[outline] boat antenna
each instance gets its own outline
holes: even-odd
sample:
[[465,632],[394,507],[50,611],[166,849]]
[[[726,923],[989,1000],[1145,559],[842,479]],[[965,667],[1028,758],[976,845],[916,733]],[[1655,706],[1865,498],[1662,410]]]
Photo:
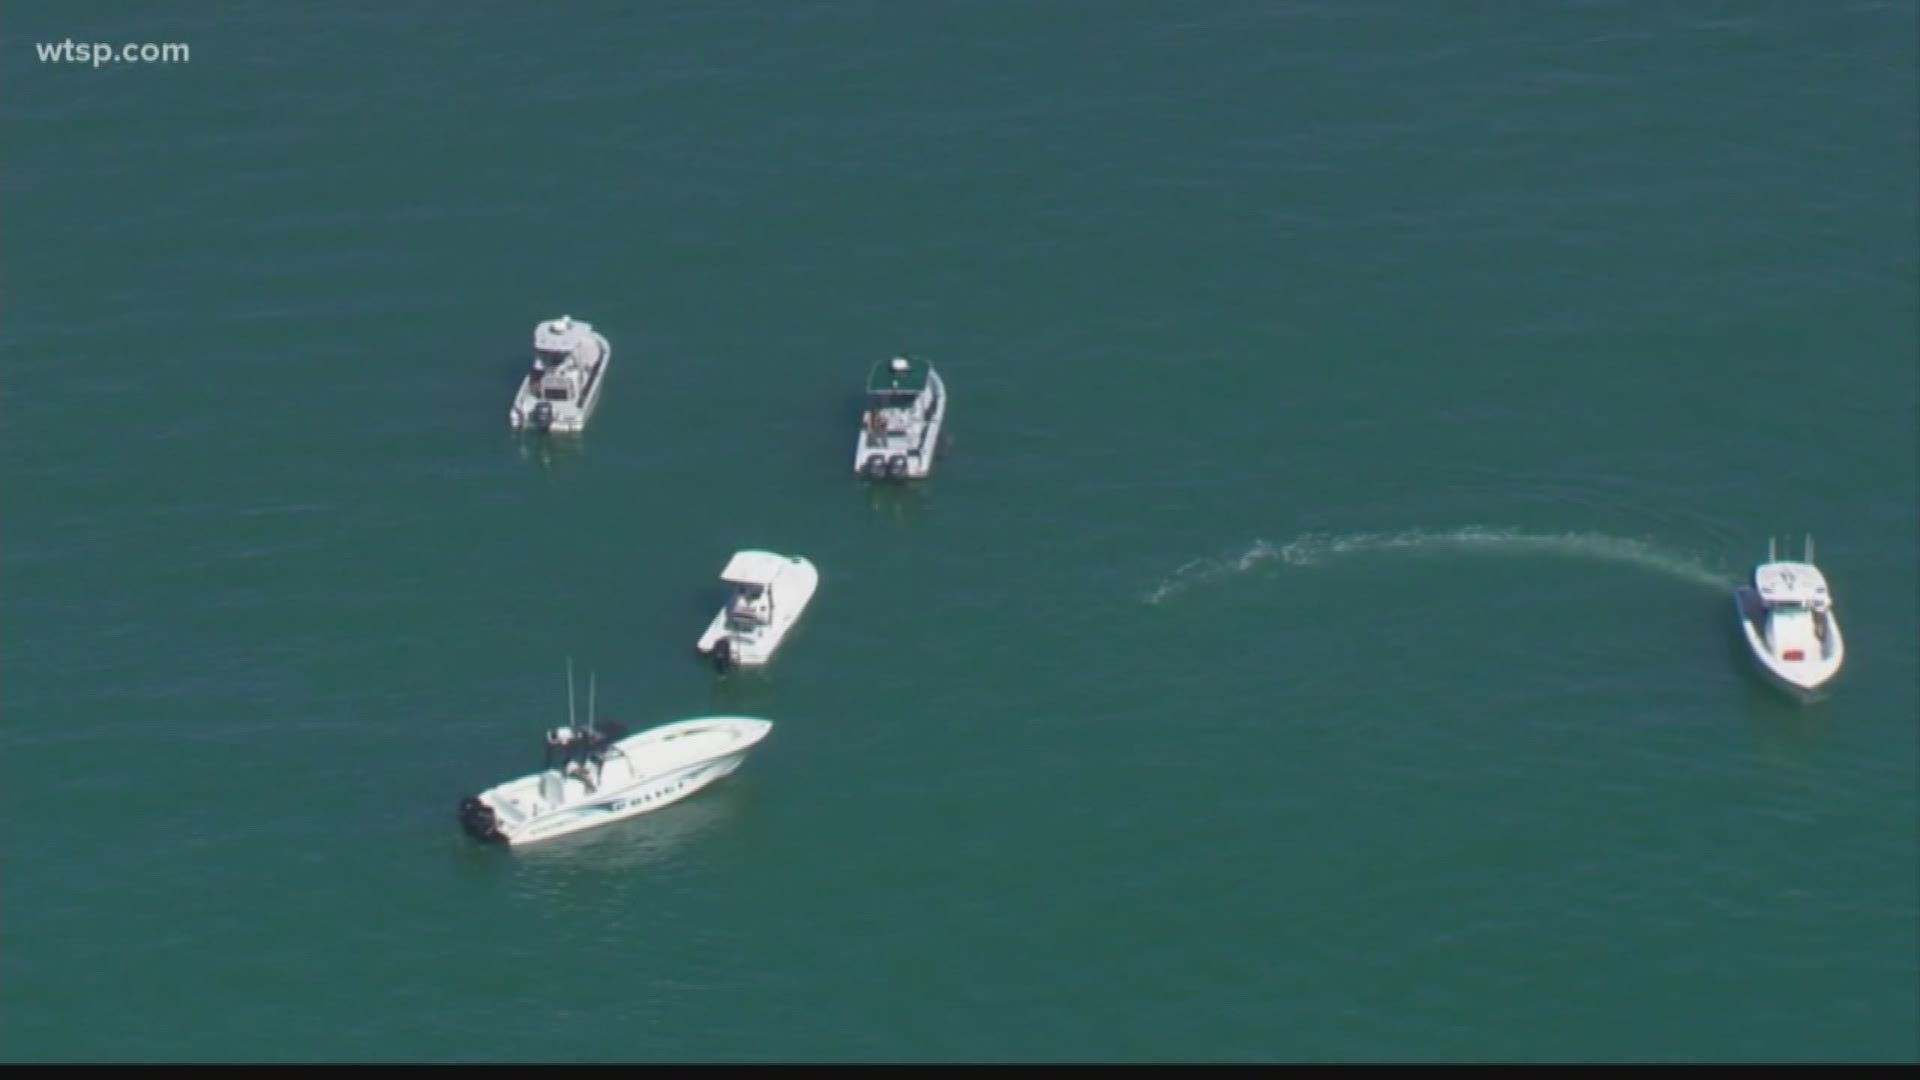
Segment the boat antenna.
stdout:
[[1805,538],[1804,560],[1810,564],[1814,562],[1814,541],[1809,533]]
[[1768,561],[1773,562],[1777,561],[1777,547],[1776,538],[1770,536],[1769,541],[1769,552]]
[[589,713],[588,730],[591,733],[594,729],[595,673],[590,671]]
[[569,711],[569,730],[574,726],[574,698],[572,659],[569,655],[567,662]]

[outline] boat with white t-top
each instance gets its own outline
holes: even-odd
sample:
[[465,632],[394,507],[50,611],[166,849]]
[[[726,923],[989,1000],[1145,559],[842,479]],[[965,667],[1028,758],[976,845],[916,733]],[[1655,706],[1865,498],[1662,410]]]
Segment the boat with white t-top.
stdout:
[[1780,559],[1775,545],[1770,541],[1768,559],[1755,568],[1751,583],[1735,590],[1736,610],[1747,645],[1761,671],[1776,684],[1801,697],[1815,696],[1839,671],[1845,659],[1845,645],[1826,578],[1813,562],[1813,542],[1807,539],[1801,560]]
[[564,315],[560,318],[540,323],[535,330],[534,359],[517,392],[508,416],[511,429],[573,434],[583,430],[599,402],[612,351],[609,341],[588,323]]
[[696,649],[723,672],[735,666],[757,666],[768,662],[799,620],[819,587],[819,570],[806,558],[750,549],[737,552],[723,569],[720,579],[729,586],[732,594],[696,642]]

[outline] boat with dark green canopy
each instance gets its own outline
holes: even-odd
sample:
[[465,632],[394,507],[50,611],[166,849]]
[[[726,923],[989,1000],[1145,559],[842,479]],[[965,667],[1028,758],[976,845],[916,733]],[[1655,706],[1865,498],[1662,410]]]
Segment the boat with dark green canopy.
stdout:
[[870,373],[854,465],[856,475],[872,480],[903,480],[924,478],[931,473],[939,448],[948,400],[943,381],[931,364],[917,358],[897,357],[874,365]]

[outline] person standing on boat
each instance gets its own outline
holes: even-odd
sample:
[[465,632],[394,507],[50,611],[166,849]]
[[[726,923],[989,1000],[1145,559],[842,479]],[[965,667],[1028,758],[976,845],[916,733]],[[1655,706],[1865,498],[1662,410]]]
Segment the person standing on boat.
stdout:
[[569,726],[549,730],[546,734],[546,764],[548,768],[554,767],[554,760],[557,753],[563,763],[568,756],[568,751],[575,739],[575,733]]

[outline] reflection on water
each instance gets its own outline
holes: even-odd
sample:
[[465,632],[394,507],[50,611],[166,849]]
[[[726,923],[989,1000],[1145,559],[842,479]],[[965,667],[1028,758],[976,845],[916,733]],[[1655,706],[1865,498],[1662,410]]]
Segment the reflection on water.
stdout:
[[581,460],[585,457],[586,436],[583,432],[563,435],[542,435],[535,433],[510,433],[523,460],[534,462],[546,469],[565,467]]
[[1802,699],[1775,685],[1761,671],[1737,625],[1726,634],[1727,660],[1738,669],[1741,709],[1768,749],[1795,757],[1801,756],[1824,742],[1837,718],[1833,694],[1843,692],[1844,670],[1836,678],[1836,687],[1825,688],[1815,697]]
[[[735,668],[713,682],[709,712],[714,715],[739,715],[765,717],[777,707],[777,687],[767,668]],[[782,643],[783,651],[794,645],[801,628],[796,626],[787,640]]]
[[1742,709],[1768,748],[1797,756],[1822,745],[1839,718],[1832,692],[1823,692],[1820,696],[1803,701],[1772,685],[1759,672],[1750,670],[1742,678]]
[[861,483],[870,510],[881,520],[891,524],[904,525],[912,523],[925,511],[927,501],[926,488],[929,480],[905,483],[861,481]]

